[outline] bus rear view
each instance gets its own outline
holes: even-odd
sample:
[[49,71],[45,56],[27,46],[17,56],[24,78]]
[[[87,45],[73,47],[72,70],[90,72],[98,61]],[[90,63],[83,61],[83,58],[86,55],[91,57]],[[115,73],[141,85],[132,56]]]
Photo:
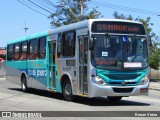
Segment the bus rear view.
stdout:
[[95,21],[91,22],[91,37],[89,46],[91,51],[91,56],[90,54],[91,59],[90,75],[91,82],[90,87],[90,96],[94,97],[95,96],[107,96],[109,100],[114,101],[118,101],[123,97],[141,95],[148,95],[149,82],[148,69],[148,57],[147,42],[146,35],[144,27],[141,23],[137,22],[128,21],[120,20],[105,21]]

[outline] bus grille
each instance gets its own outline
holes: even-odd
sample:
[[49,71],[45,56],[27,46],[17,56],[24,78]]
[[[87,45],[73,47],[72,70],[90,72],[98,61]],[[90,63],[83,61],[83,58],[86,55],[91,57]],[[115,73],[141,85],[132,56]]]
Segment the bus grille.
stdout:
[[[115,86],[122,86],[122,82],[125,80],[137,80],[135,79],[141,75],[142,74],[103,74],[110,79],[108,83],[110,84],[108,85]],[[129,81],[125,83],[125,86],[133,86],[137,85],[137,82],[129,82]]]
[[[126,81],[125,86],[130,85],[132,86],[133,84],[133,86],[136,85],[137,82],[127,82]],[[109,82],[110,85],[121,85],[123,83],[121,82]]]
[[104,75],[110,79],[115,80],[126,80],[135,79],[141,75],[139,74],[106,74]]
[[133,88],[113,88],[113,91],[116,93],[129,93],[133,91]]

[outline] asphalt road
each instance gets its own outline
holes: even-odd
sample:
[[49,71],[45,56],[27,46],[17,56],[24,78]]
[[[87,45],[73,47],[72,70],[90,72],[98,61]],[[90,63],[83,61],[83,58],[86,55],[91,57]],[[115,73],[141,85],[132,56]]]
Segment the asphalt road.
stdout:
[[[63,100],[63,96],[61,94],[57,93],[52,93],[45,91],[35,90],[31,90],[27,93],[23,93],[20,88],[20,87],[5,80],[0,80],[0,111],[94,111],[94,112],[85,113],[95,116],[100,114],[100,116],[106,115],[108,113],[100,112],[96,112],[96,111],[154,111],[160,111],[160,91],[152,90],[150,90],[149,95],[150,96],[142,96],[124,97],[120,102],[116,103],[110,103],[105,97],[91,98],[93,99],[88,98],[78,97],[77,98],[74,102],[68,102]],[[65,117],[65,114],[73,114],[71,113],[55,113],[56,115],[60,116]],[[149,119],[147,120],[153,119],[159,119],[156,117],[153,118],[149,117],[145,118],[143,117],[137,118],[136,119]],[[91,120],[91,118],[81,117],[77,119],[86,119]],[[69,117],[65,119],[74,119]],[[100,117],[99,120],[103,119],[103,117]],[[127,117],[122,118],[127,120]],[[84,112],[80,113],[83,115]],[[134,119],[136,118],[134,116],[133,119]],[[126,116],[128,113],[126,112]],[[122,113],[118,113],[116,114],[120,114]],[[110,119],[112,119],[111,116]],[[77,114],[79,113],[74,113]],[[92,118],[95,119],[97,118]]]

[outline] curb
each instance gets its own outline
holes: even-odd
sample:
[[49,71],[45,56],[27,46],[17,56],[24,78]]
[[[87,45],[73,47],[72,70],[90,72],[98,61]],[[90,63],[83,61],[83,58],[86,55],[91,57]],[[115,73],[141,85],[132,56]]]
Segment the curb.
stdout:
[[160,89],[156,88],[150,88],[148,89],[160,91]]

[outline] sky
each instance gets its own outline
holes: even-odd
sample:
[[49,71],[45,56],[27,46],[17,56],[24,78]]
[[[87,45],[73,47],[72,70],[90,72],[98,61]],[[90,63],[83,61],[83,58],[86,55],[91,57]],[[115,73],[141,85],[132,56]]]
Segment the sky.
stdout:
[[[40,32],[51,29],[51,28],[50,24],[51,20],[47,18],[47,17],[36,12],[25,6],[16,0],[1,0],[0,7],[0,47],[6,47],[7,42],[11,40],[25,36],[25,32],[23,28],[25,27],[25,20],[26,22],[26,26],[28,29],[26,33],[26,35],[30,35],[35,33]],[[151,22],[155,24],[152,27],[153,31],[159,36],[160,36],[160,16],[156,16],[160,13],[160,1],[158,0],[90,0],[92,1],[88,3],[88,7],[91,8],[96,7],[98,4],[98,11],[100,11],[103,16],[103,18],[114,18],[113,15],[114,11],[118,11],[118,13],[122,13],[126,15],[131,15],[135,18],[139,17],[140,18],[146,19],[147,17],[151,17]],[[137,10],[139,9],[143,10],[147,13],[138,12]],[[129,8],[133,8],[136,9],[133,13]],[[49,0],[55,3],[59,0]],[[155,14],[150,14],[150,11],[155,11]],[[33,2],[40,1],[44,1],[42,0],[32,0]],[[49,15],[49,13],[41,11],[42,12],[47,15]],[[118,10],[116,6],[120,6],[122,7],[118,7]],[[126,9],[122,9],[127,7],[128,7],[130,7]],[[26,0],[20,0],[23,1],[28,1]],[[39,9],[35,8],[33,8],[37,10]]]

